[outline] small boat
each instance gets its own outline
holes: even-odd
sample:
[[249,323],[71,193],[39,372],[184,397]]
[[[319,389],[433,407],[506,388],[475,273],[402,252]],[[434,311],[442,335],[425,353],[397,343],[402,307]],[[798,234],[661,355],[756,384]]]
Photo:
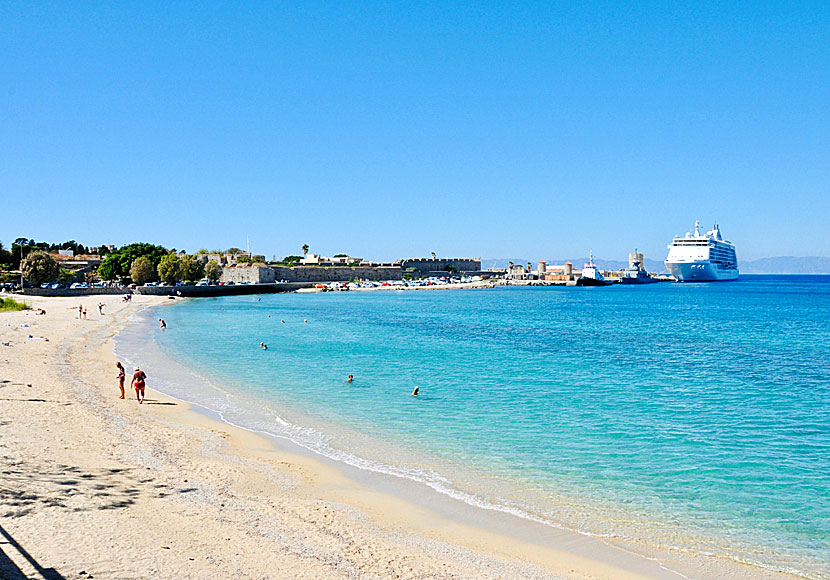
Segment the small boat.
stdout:
[[657,282],[657,280],[651,277],[644,268],[640,261],[635,260],[630,267],[623,270],[622,275],[620,279],[620,283],[625,284],[648,284]]
[[592,250],[589,255],[589,261],[584,265],[581,276],[576,281],[576,286],[606,286],[612,284],[604,278],[597,267],[593,262]]

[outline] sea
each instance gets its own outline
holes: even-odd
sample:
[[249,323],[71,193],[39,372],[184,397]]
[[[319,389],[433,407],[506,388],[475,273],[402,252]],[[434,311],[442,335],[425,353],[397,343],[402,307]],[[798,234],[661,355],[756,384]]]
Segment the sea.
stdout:
[[116,353],[130,364],[140,363],[148,376],[148,387],[212,410],[228,422],[293,442],[312,453],[365,470],[399,476],[470,504],[594,536],[719,556],[814,578],[830,578],[830,276],[757,276],[733,282],[602,287],[503,287],[495,289],[302,293],[193,299],[141,312],[117,339]]

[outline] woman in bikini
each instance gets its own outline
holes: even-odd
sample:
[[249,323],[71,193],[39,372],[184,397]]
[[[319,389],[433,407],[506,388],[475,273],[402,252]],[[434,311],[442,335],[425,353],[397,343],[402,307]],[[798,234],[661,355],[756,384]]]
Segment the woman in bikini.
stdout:
[[132,380],[132,385],[135,389],[138,402],[142,404],[144,399],[145,383],[146,375],[140,368],[136,367]]
[[125,370],[123,366],[120,362],[117,362],[116,365],[118,369],[118,376],[120,392],[121,392],[120,398],[124,400],[125,396],[124,385],[126,374]]

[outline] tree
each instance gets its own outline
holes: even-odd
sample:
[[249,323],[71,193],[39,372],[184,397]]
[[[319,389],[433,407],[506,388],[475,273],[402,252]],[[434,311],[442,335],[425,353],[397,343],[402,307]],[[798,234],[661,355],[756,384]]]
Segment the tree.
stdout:
[[0,242],[0,265],[5,266],[11,266],[13,262],[13,258],[11,252],[4,249],[2,242]]
[[225,253],[234,255],[242,253],[242,250],[236,247],[230,247]]
[[431,258],[434,260],[436,258],[436,254],[433,250],[433,252],[431,252]]
[[19,268],[22,261],[25,256],[35,245],[34,239],[18,238],[11,244],[11,251],[13,260],[12,264],[15,269]]
[[285,263],[290,264],[298,262],[303,259],[302,258],[301,256],[291,255],[283,258],[282,262]]
[[181,278],[189,282],[194,282],[204,277],[205,271],[204,264],[194,256],[189,256],[180,257],[180,266]]
[[112,281],[117,279],[119,275],[119,271],[118,256],[111,254],[104,259],[98,267],[97,272],[101,279],[109,281]]
[[138,258],[144,256],[149,259],[154,269],[157,267],[162,257],[168,253],[164,247],[147,243],[135,243],[123,246],[109,255],[104,260],[99,267],[99,274],[103,280],[113,280],[130,276],[130,270],[134,261]]
[[223,268],[218,262],[214,260],[210,260],[205,267],[205,276],[212,282],[217,282],[222,274]]
[[309,246],[308,244],[304,244],[302,247],[303,255],[304,257],[308,255],[307,254],[309,250]]
[[157,269],[160,278],[167,284],[172,285],[181,280],[181,275],[180,260],[178,256],[174,254],[168,254],[160,259]]
[[47,253],[38,249],[29,253],[22,262],[21,267],[24,278],[34,285],[39,285],[46,282],[52,282],[58,279],[60,275],[60,269],[54,259]]
[[143,285],[148,282],[153,281],[156,277],[156,272],[150,259],[144,255],[135,259],[132,264],[130,270],[130,276],[134,283],[138,285]]

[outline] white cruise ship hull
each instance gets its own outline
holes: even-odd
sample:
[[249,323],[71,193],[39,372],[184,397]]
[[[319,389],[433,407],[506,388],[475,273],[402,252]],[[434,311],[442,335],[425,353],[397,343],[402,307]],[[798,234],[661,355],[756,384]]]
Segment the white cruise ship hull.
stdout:
[[738,279],[738,272],[737,268],[719,268],[718,265],[706,260],[682,262],[672,262],[666,261],[665,263],[669,271],[676,280],[682,282],[700,282],[723,281],[734,280]]

